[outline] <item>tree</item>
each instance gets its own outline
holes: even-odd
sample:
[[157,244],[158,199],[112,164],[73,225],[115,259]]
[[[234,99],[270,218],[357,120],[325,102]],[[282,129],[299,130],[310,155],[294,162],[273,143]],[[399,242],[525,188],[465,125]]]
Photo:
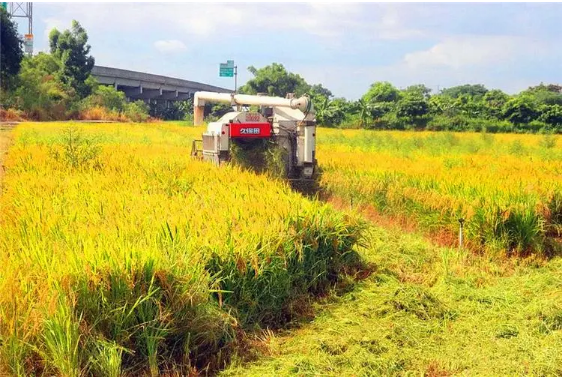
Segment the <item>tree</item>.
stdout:
[[84,98],[90,94],[92,89],[92,79],[90,75],[92,69],[94,65],[94,58],[89,54],[91,46],[87,44],[88,36],[85,30],[77,21],[73,20],[71,30],[66,30],[62,33],[55,29],[50,32],[49,39],[51,52],[55,57],[61,61],[61,70],[60,75],[61,81],[72,86],[76,91],[80,98]]
[[484,95],[482,99],[484,107],[488,117],[500,119],[502,118],[502,110],[505,103],[509,100],[509,96],[502,91],[497,89],[493,90],[490,90]]
[[149,105],[145,104],[143,100],[138,100],[136,101],[127,103],[124,111],[124,115],[129,119],[134,122],[145,122],[149,117]]
[[[394,110],[396,102],[402,97],[400,91],[388,82],[374,82],[367,92],[362,96],[361,100],[358,104],[360,111],[363,115],[361,117],[361,124],[364,126],[368,125],[367,120],[364,118],[370,116],[372,120],[380,118]],[[367,116],[363,114],[367,112]]]
[[519,95],[529,95],[533,97],[537,105],[562,105],[562,100],[561,87],[557,85],[551,85],[553,84],[547,86],[541,83],[540,85],[534,87],[530,87]]
[[328,89],[324,87],[320,84],[315,84],[309,89],[308,94],[312,97],[316,96],[320,96],[328,98],[332,98],[333,96],[332,92]]
[[545,105],[540,108],[539,120],[552,126],[557,127],[562,125],[562,105]]
[[344,123],[346,119],[348,114],[352,114],[352,104],[344,98],[336,98],[331,101],[331,106],[333,111],[330,117],[330,126],[336,126],[340,125]]
[[417,118],[425,116],[428,112],[429,108],[427,102],[422,94],[414,92],[406,93],[397,104],[396,108],[396,112],[398,117],[406,117],[411,123]]
[[347,107],[347,103],[345,99],[339,99],[331,100],[327,97],[322,97],[322,101],[317,105],[315,109],[316,113],[316,117],[317,123],[321,125],[330,127],[335,126],[341,124],[345,120]]
[[543,91],[547,91],[557,93],[562,93],[562,86],[559,84],[550,84],[546,85],[541,82],[542,83],[537,86],[530,87],[525,91],[530,92]]
[[463,95],[468,95],[474,98],[480,98],[488,92],[484,85],[480,84],[473,85],[469,84],[464,85],[456,86],[448,88],[441,90],[441,94],[453,98],[457,98]]
[[326,126],[332,126],[330,125],[329,124],[329,120],[331,111],[330,106],[330,101],[328,97],[321,97],[320,101],[314,105],[316,114],[316,119],[317,123]]
[[431,96],[429,100],[429,110],[432,115],[440,115],[452,118],[462,116],[468,118],[481,118],[487,116],[488,110],[486,105],[483,100],[484,96],[487,91],[483,85],[468,85],[459,86],[445,89],[439,94]]
[[426,100],[430,99],[431,89],[422,84],[418,84],[416,85],[412,85],[407,87],[404,92],[407,93],[411,93],[416,94],[422,97]]
[[13,82],[13,80],[20,70],[21,64],[23,57],[22,42],[18,36],[16,26],[5,9],[0,8],[0,87],[4,90],[8,89]]
[[526,124],[534,120],[538,115],[535,105],[534,99],[530,96],[522,95],[515,98],[510,99],[504,106],[502,112],[503,116],[513,124],[518,125]]
[[309,91],[310,87],[304,79],[299,75],[287,71],[282,64],[272,63],[271,65],[258,69],[252,66],[247,69],[255,76],[247,82],[240,90],[241,93],[251,94],[264,93],[270,96],[275,96],[284,97],[289,93],[293,93],[297,96],[301,96]]
[[372,112],[372,107],[370,103],[366,100],[362,98],[357,101],[357,107],[359,111],[360,125],[360,126],[364,128],[370,126],[372,126],[372,119],[373,121]]
[[67,84],[60,81],[57,74],[61,70],[61,62],[50,54],[40,53],[38,55],[24,59],[21,68],[19,76],[19,85],[15,92],[15,98],[17,107],[27,112],[31,117],[39,120],[58,119],[63,117],[76,97],[74,89]]
[[468,117],[473,118],[478,118],[486,114],[487,112],[483,103],[480,97],[474,97],[469,94],[462,94],[455,99],[455,106],[459,112]]
[[443,115],[449,117],[456,116],[459,112],[454,99],[452,97],[440,94],[438,95],[433,95],[429,100],[429,110],[431,114],[436,115]]
[[320,84],[316,84],[311,86],[307,94],[309,95],[313,103],[314,109],[316,113],[316,118],[318,122],[326,126],[333,126],[335,115],[337,108],[332,105],[331,97],[333,96],[330,90],[324,87]]
[[371,86],[367,93],[363,95],[362,99],[370,103],[381,102],[396,102],[400,97],[400,93],[398,89],[394,87],[391,83],[387,82],[374,82]]
[[393,111],[388,118],[388,120],[393,120],[395,115],[395,122],[403,123],[403,127],[410,125],[417,124],[417,126],[421,126],[428,120],[426,116],[429,112],[429,102],[431,89],[422,84],[409,86],[400,92],[400,98],[395,104]]

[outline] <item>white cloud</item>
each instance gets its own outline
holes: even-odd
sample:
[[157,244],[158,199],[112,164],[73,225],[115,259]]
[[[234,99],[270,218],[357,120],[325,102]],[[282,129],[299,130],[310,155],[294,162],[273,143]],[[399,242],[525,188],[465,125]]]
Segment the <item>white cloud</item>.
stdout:
[[[87,30],[105,29],[115,27],[121,30],[143,30],[147,24],[159,30],[165,29],[196,38],[231,36],[243,33],[257,33],[265,30],[282,32],[302,30],[307,35],[324,38],[329,41],[352,32],[378,39],[400,39],[420,35],[421,31],[408,27],[406,19],[407,14],[405,9],[396,4],[324,3],[271,4],[261,3],[162,3],[112,3],[96,4],[86,3],[76,6],[67,4],[63,6],[55,3],[53,7],[58,9],[58,27],[68,27],[72,19],[78,19]],[[105,20],[102,25],[98,20]]]
[[[283,8],[279,10],[278,15],[280,19],[277,25],[282,29],[285,24],[295,25],[296,28],[302,28],[306,33],[320,37],[333,38],[341,36],[343,32],[352,30],[361,25],[359,18],[362,14],[360,5],[352,3],[334,3],[330,4],[316,3],[312,3],[300,9]],[[265,20],[265,27],[269,26],[267,20]]]
[[181,41],[177,40],[160,40],[155,42],[154,43],[154,47],[159,51],[163,53],[177,53],[183,51],[187,49],[186,45]]
[[199,36],[207,36],[212,34],[222,33],[229,36],[229,27],[238,26],[244,24],[245,20],[248,21],[245,16],[244,11],[240,7],[214,4],[206,4],[206,6],[199,5],[186,20],[176,20],[176,26],[186,30]]
[[543,43],[523,37],[509,36],[459,36],[448,38],[438,43],[427,50],[417,51],[406,54],[403,61],[410,69],[434,68],[449,68],[457,70],[467,67],[472,67],[488,65],[495,65],[510,62],[522,56],[533,54],[537,56],[546,52],[546,47]]
[[411,25],[415,24],[412,20],[414,13],[419,17],[420,15],[401,4],[385,3],[379,5],[378,11],[380,12],[379,20],[372,25],[369,26],[373,29],[372,36],[377,39],[388,40],[398,40],[421,37],[425,35],[423,31],[412,27]]

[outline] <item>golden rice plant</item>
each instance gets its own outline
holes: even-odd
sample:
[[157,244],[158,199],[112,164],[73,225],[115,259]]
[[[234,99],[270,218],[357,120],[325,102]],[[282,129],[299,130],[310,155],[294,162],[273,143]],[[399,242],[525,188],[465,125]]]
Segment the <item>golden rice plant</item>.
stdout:
[[459,133],[409,132],[323,129],[318,132],[318,159],[324,170],[322,185],[328,193],[354,202],[374,205],[381,212],[409,217],[428,230],[448,230],[455,236],[459,228],[458,219],[465,218],[465,233],[470,242],[481,249],[503,249],[520,253],[532,251],[550,255],[555,247],[553,237],[562,235],[561,136]]
[[218,167],[189,158],[191,142],[202,130],[163,124],[108,124],[98,125],[20,124],[15,131],[15,141],[6,160],[7,173],[3,181],[4,192],[0,200],[0,260],[3,266],[0,276],[0,373],[17,375],[77,375],[190,374],[213,371],[224,363],[242,330],[259,325],[276,326],[290,320],[297,305],[294,301],[325,292],[344,269],[361,263],[353,249],[363,227],[359,219],[303,197],[291,191],[287,186],[233,166]]

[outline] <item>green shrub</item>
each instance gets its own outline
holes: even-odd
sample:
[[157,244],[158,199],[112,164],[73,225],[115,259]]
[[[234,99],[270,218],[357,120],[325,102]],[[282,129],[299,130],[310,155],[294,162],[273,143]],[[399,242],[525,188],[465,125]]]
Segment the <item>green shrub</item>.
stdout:
[[509,121],[503,120],[487,120],[487,122],[485,122],[483,126],[480,130],[476,130],[476,128],[475,127],[475,131],[482,131],[482,130],[489,133],[508,133],[513,132],[514,128],[513,123],[512,125]]
[[191,125],[193,125],[194,121],[194,117],[192,113],[186,113],[183,120]]
[[137,100],[137,101],[129,103],[126,105],[124,113],[127,118],[134,122],[142,122],[146,121],[149,117],[149,109],[147,105],[141,100]]
[[550,126],[543,122],[537,120],[533,120],[526,125],[521,126],[523,127],[518,127],[518,129],[523,131],[526,132],[533,133],[537,133],[541,131],[542,130],[549,128]]
[[374,129],[385,129],[389,130],[392,129],[401,130],[405,130],[407,122],[405,118],[397,117],[395,113],[388,113],[374,121]]
[[121,112],[125,109],[127,105],[127,101],[124,93],[115,89],[113,86],[106,86],[100,85],[91,95],[82,100],[81,105],[82,108],[103,107],[109,110]]
[[440,115],[434,117],[428,122],[427,129],[434,131],[459,131],[466,130],[468,125],[468,118],[460,115],[457,115],[453,117],[449,117]]
[[77,113],[82,116],[82,119],[104,119],[121,120],[122,116],[134,122],[145,122],[149,117],[149,107],[141,100],[128,103],[124,93],[111,86],[98,86],[92,94],[79,103]]

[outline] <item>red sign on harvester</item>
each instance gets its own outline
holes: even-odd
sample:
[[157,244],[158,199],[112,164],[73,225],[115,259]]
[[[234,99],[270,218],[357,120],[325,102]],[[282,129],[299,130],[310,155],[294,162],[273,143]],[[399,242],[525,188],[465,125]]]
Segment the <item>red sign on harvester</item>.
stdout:
[[271,136],[271,128],[270,123],[267,122],[263,123],[230,123],[230,138],[267,138]]

